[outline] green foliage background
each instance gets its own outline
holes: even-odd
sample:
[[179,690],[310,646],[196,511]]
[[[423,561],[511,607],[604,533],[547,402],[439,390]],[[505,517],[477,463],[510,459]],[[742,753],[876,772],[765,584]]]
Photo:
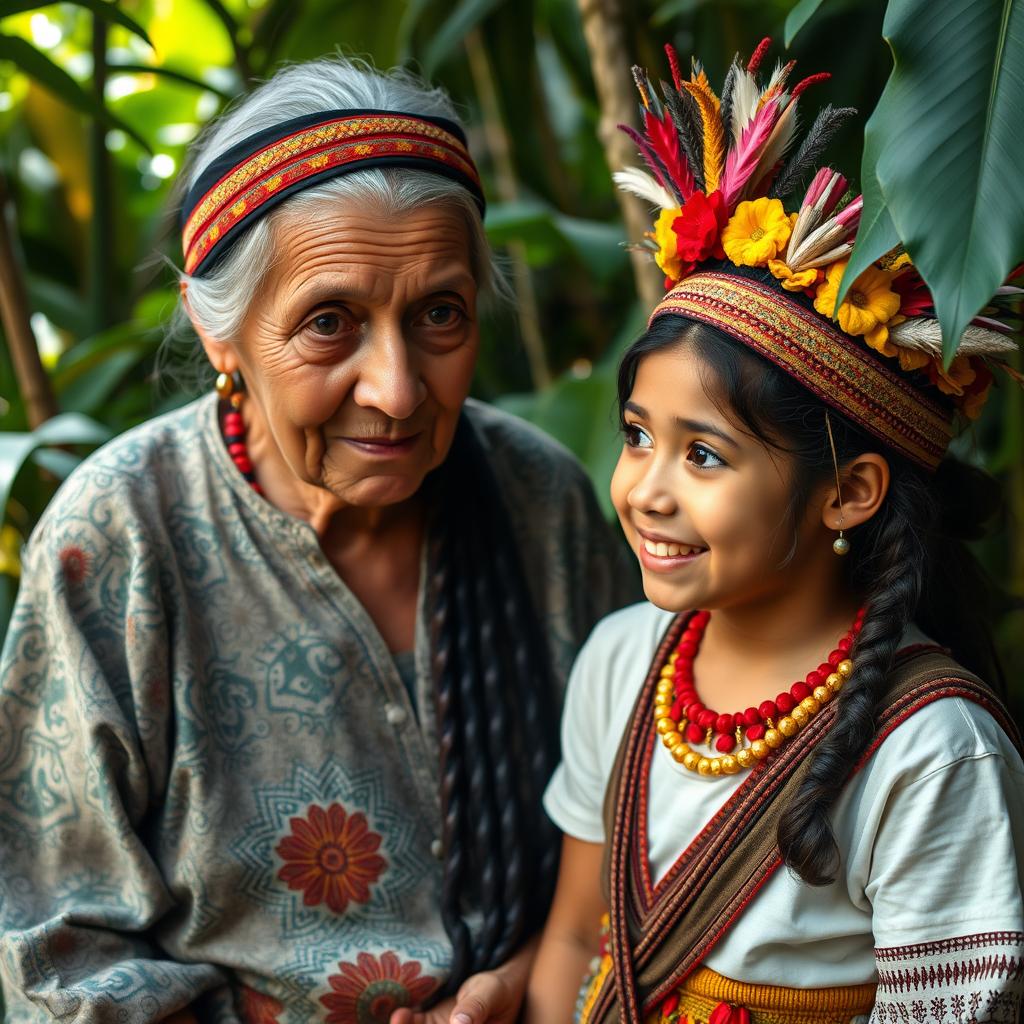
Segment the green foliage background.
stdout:
[[[534,420],[573,449],[588,466],[603,502],[618,446],[612,409],[615,361],[644,322],[630,263],[620,244],[625,235],[597,131],[599,108],[577,0],[121,0],[116,24],[104,0],[36,7],[5,0],[0,3],[0,166],[13,196],[33,323],[61,411],[89,416],[114,434],[193,397],[170,377],[158,380],[153,367],[177,296],[165,259],[179,259],[173,186],[196,132],[228,102],[284,61],[299,61],[334,51],[364,57],[380,67],[408,64],[448,88],[471,124],[471,143],[492,197],[486,225],[496,248],[527,264],[550,385],[519,339],[526,327],[508,310],[489,315],[474,393]],[[747,55],[765,34],[778,40],[773,56],[796,58],[802,75],[829,69],[834,77],[808,96],[808,112],[827,102],[858,107],[863,116],[844,131],[827,157],[857,184],[865,120],[878,101],[893,64],[882,34],[883,0],[828,0],[784,52],[782,27],[795,4],[784,0],[636,0],[623,5],[628,49],[621,57],[667,77],[660,46],[670,40],[682,55],[699,54],[716,89],[735,51]],[[1024,546],[1018,528],[1024,514],[1024,405],[1016,388],[1001,387],[973,432],[960,441],[961,452],[1000,475],[1008,487],[1008,516],[980,551],[998,581],[1019,599],[1024,593]],[[0,448],[0,476],[26,463],[0,494],[7,511],[0,543],[0,633],[16,587],[19,550],[61,476],[97,438],[83,422],[65,418],[50,434],[64,449]],[[75,108],[66,85],[54,80],[44,89],[6,37],[29,42],[90,92],[94,50],[106,55],[106,122]],[[0,347],[0,431],[29,429],[6,344]],[[1008,611],[997,627],[1011,685],[1024,678],[1024,613]],[[106,7],[102,20],[89,8]]]

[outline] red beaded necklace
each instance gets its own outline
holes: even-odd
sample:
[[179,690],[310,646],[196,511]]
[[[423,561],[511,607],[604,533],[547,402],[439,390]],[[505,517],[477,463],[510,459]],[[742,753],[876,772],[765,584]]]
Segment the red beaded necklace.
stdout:
[[[662,669],[656,692],[654,714],[659,734],[676,761],[702,774],[733,774],[765,757],[799,729],[837,692],[854,669],[849,653],[863,625],[864,612],[861,608],[853,624],[824,662],[775,698],[740,712],[720,713],[707,707],[697,695],[693,665],[711,614],[702,610],[693,615],[668,661]],[[712,745],[723,757],[704,757],[689,748],[689,743]]]

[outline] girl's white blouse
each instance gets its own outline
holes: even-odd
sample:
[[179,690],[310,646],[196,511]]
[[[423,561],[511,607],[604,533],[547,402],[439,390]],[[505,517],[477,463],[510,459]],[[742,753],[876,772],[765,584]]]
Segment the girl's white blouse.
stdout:
[[[734,980],[802,988],[859,984],[881,979],[875,1016],[896,1021],[913,1002],[921,1022],[970,1019],[970,1000],[983,1020],[986,1002],[996,1019],[1014,1020],[1024,968],[1024,913],[1020,883],[1024,874],[1024,764],[1007,736],[986,711],[971,702],[946,697],[931,704],[894,729],[836,802],[830,817],[843,859],[837,881],[825,887],[808,886],[783,867],[775,872],[703,964]],[[547,812],[566,834],[588,842],[603,843],[602,800],[619,744],[654,653],[673,615],[644,602],[615,613],[599,623],[579,655],[570,679],[562,728],[563,760],[544,795]],[[659,880],[745,776],[704,777],[678,766],[663,746],[657,743],[651,768],[648,847],[652,879]],[[924,639],[916,631],[906,643]]]

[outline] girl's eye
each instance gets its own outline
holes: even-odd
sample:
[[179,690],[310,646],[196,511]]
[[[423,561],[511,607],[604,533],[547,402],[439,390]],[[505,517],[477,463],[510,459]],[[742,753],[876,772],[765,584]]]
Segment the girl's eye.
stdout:
[[452,327],[460,323],[464,316],[462,310],[452,304],[443,304],[430,308],[426,313],[424,319],[430,326],[441,327]]
[[727,464],[722,459],[710,449],[700,444],[695,444],[691,446],[689,454],[689,461],[699,468],[706,469],[717,468]]
[[649,435],[641,428],[634,424],[626,423],[623,428],[627,446],[637,448],[653,448],[653,442]]

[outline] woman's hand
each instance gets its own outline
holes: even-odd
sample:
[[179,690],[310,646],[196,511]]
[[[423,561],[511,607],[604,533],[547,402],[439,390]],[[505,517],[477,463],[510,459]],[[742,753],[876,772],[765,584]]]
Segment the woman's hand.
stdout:
[[395,1010],[391,1015],[390,1024],[512,1024],[517,1018],[523,995],[523,985],[516,989],[510,985],[507,974],[499,970],[482,972],[472,976],[461,986],[456,996],[442,1001],[427,1011],[415,1011],[405,1008]]
[[427,1011],[415,1011],[408,1008],[397,1009],[391,1015],[389,1024],[512,1024],[517,1020],[526,990],[527,981],[539,941],[535,937],[498,968],[473,974],[462,985],[455,996],[442,1001]]

